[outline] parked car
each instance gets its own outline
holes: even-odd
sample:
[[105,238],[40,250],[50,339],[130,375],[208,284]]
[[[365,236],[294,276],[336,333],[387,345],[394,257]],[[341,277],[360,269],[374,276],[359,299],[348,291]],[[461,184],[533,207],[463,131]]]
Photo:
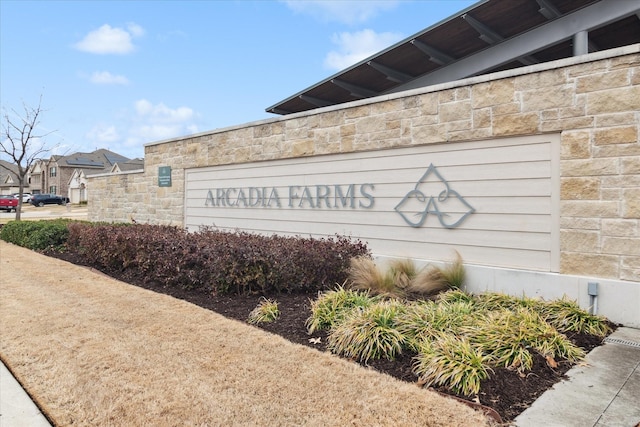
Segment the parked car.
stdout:
[[17,209],[18,203],[18,199],[16,198],[12,195],[0,195],[0,210],[5,210],[9,212],[12,210],[16,211]]
[[47,204],[54,204],[63,205],[69,202],[69,198],[57,195],[51,194],[35,194],[30,198],[29,203],[37,207],[41,207]]
[[[28,203],[32,195],[30,194],[32,193],[25,192],[23,193],[22,202],[24,203]],[[19,198],[19,193],[14,193],[13,195],[14,197]]]

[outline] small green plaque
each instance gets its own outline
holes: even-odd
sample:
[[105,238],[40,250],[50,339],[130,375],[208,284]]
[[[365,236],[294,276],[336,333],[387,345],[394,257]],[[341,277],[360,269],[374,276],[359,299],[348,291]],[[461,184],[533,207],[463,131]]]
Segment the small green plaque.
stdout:
[[172,183],[171,178],[171,167],[169,166],[160,166],[158,169],[158,183],[159,187],[171,187]]

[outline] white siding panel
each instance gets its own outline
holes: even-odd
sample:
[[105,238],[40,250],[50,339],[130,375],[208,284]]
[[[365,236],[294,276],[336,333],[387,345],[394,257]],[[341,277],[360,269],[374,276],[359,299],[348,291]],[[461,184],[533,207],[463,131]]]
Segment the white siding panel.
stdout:
[[[191,230],[203,225],[232,230],[238,229],[268,234],[300,235],[317,237],[343,234],[366,241],[375,254],[438,260],[449,260],[453,249],[458,250],[466,262],[556,272],[559,244],[556,240],[558,220],[553,208],[559,193],[557,174],[559,139],[557,134],[496,140],[467,142],[261,162],[185,170],[185,223]],[[446,224],[455,224],[455,228],[445,228],[434,211],[434,206],[438,207]],[[267,195],[258,201],[255,197],[259,193],[277,195],[267,207]],[[417,188],[423,193],[403,202],[403,198]],[[445,195],[448,184],[450,199],[439,200],[438,195]],[[418,221],[428,207],[432,208],[422,223]],[[350,187],[354,194],[353,200],[345,196]],[[425,177],[430,165],[436,168]],[[473,211],[456,224],[469,209]],[[290,194],[297,194],[297,198],[289,199]],[[405,214],[406,221],[395,208]],[[435,203],[429,205],[431,195]]]

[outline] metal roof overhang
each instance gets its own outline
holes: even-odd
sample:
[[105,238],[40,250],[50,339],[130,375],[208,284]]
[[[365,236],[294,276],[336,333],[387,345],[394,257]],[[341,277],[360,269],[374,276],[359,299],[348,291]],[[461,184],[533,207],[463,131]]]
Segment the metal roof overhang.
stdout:
[[289,114],[402,91],[523,66],[632,44],[640,42],[640,3],[636,0],[483,0],[456,14],[266,109],[268,113]]

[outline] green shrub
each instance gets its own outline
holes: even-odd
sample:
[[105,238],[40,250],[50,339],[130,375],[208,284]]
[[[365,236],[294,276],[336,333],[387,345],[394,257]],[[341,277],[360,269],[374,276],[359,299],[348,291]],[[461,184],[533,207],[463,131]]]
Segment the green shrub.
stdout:
[[55,220],[25,221],[11,221],[3,226],[0,232],[0,238],[8,242],[33,250],[41,251],[48,250],[61,250],[66,242],[69,233],[66,225],[72,220],[64,219],[57,219]]
[[208,292],[226,294],[242,294],[284,292],[316,292],[345,281],[350,259],[355,256],[366,256],[370,253],[365,244],[340,236],[322,239],[276,236],[265,236],[242,232],[225,232],[207,229],[191,233],[176,227],[141,224],[128,225],[118,224],[74,224],[69,229],[68,249],[84,257],[87,262],[108,272],[115,272],[140,280],[189,289],[201,289]]

